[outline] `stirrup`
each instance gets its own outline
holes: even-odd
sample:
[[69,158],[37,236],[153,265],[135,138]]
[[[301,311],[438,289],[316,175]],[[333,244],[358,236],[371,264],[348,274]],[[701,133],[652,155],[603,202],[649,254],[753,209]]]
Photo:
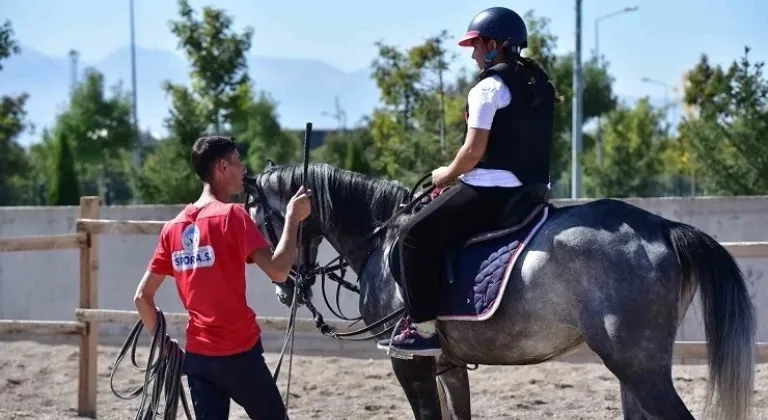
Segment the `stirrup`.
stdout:
[[400,351],[392,348],[392,342],[395,336],[399,331],[400,326],[406,319],[409,316],[406,314],[399,320],[393,329],[390,338],[389,344],[387,347],[387,356],[393,358],[404,360],[412,360],[414,356],[412,354]]

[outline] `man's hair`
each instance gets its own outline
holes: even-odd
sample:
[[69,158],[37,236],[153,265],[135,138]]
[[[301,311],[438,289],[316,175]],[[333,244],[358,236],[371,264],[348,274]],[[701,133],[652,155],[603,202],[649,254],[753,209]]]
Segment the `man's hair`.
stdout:
[[194,171],[203,182],[208,182],[213,164],[220,159],[225,159],[237,149],[237,142],[233,137],[225,136],[204,136],[196,140],[192,148],[191,155],[191,161]]

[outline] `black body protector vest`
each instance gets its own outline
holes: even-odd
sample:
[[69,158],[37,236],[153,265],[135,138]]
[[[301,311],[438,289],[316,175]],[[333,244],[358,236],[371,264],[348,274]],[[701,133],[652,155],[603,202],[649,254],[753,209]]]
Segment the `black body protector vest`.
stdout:
[[[509,105],[496,111],[493,120],[486,149],[484,155],[475,167],[479,168],[507,170],[513,172],[524,185],[535,184],[545,184],[549,183],[550,160],[553,144],[555,90],[546,73],[536,67],[524,68],[521,63],[518,68],[513,64],[500,63],[485,70],[478,76],[478,81],[496,74],[511,92],[511,101]],[[469,110],[467,103],[466,110],[467,118]]]

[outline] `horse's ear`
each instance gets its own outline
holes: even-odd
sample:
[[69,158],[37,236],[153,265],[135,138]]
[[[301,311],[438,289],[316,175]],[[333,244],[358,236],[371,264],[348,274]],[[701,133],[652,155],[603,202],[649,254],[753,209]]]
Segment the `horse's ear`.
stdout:
[[276,166],[276,164],[273,160],[269,159],[266,159],[266,163],[265,170],[268,170],[274,166]]

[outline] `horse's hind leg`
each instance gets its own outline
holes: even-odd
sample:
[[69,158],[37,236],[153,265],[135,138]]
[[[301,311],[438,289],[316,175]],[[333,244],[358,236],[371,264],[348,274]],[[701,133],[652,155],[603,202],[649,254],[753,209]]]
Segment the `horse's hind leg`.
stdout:
[[413,359],[407,360],[391,358],[391,363],[395,374],[400,384],[404,391],[413,411],[416,420],[442,420],[436,377],[436,362],[434,357],[414,357]]
[[443,420],[467,420],[471,419],[471,413],[470,390],[467,368],[453,365],[442,354],[438,360],[437,365],[438,373],[441,373],[437,376],[439,396],[441,397],[442,415]]
[[669,371],[661,370],[654,372],[633,373],[629,375],[623,374],[619,377],[622,382],[622,400],[625,419],[674,420],[690,420],[694,418],[681,399],[675,389]]
[[[675,389],[671,375],[673,350],[675,337],[676,317],[668,317],[668,324],[661,321],[666,318],[660,315],[664,308],[658,308],[656,313],[638,308],[629,308],[625,307],[623,313],[632,314],[628,322],[614,317],[610,322],[604,320],[605,316],[591,316],[590,321],[601,320],[603,325],[598,328],[595,323],[584,331],[585,342],[601,357],[606,367],[621,381],[622,402],[625,420],[643,419],[656,420],[684,420],[694,419]],[[612,325],[610,334],[605,326],[606,322]],[[652,312],[657,318],[653,321],[643,318],[652,317]]]

